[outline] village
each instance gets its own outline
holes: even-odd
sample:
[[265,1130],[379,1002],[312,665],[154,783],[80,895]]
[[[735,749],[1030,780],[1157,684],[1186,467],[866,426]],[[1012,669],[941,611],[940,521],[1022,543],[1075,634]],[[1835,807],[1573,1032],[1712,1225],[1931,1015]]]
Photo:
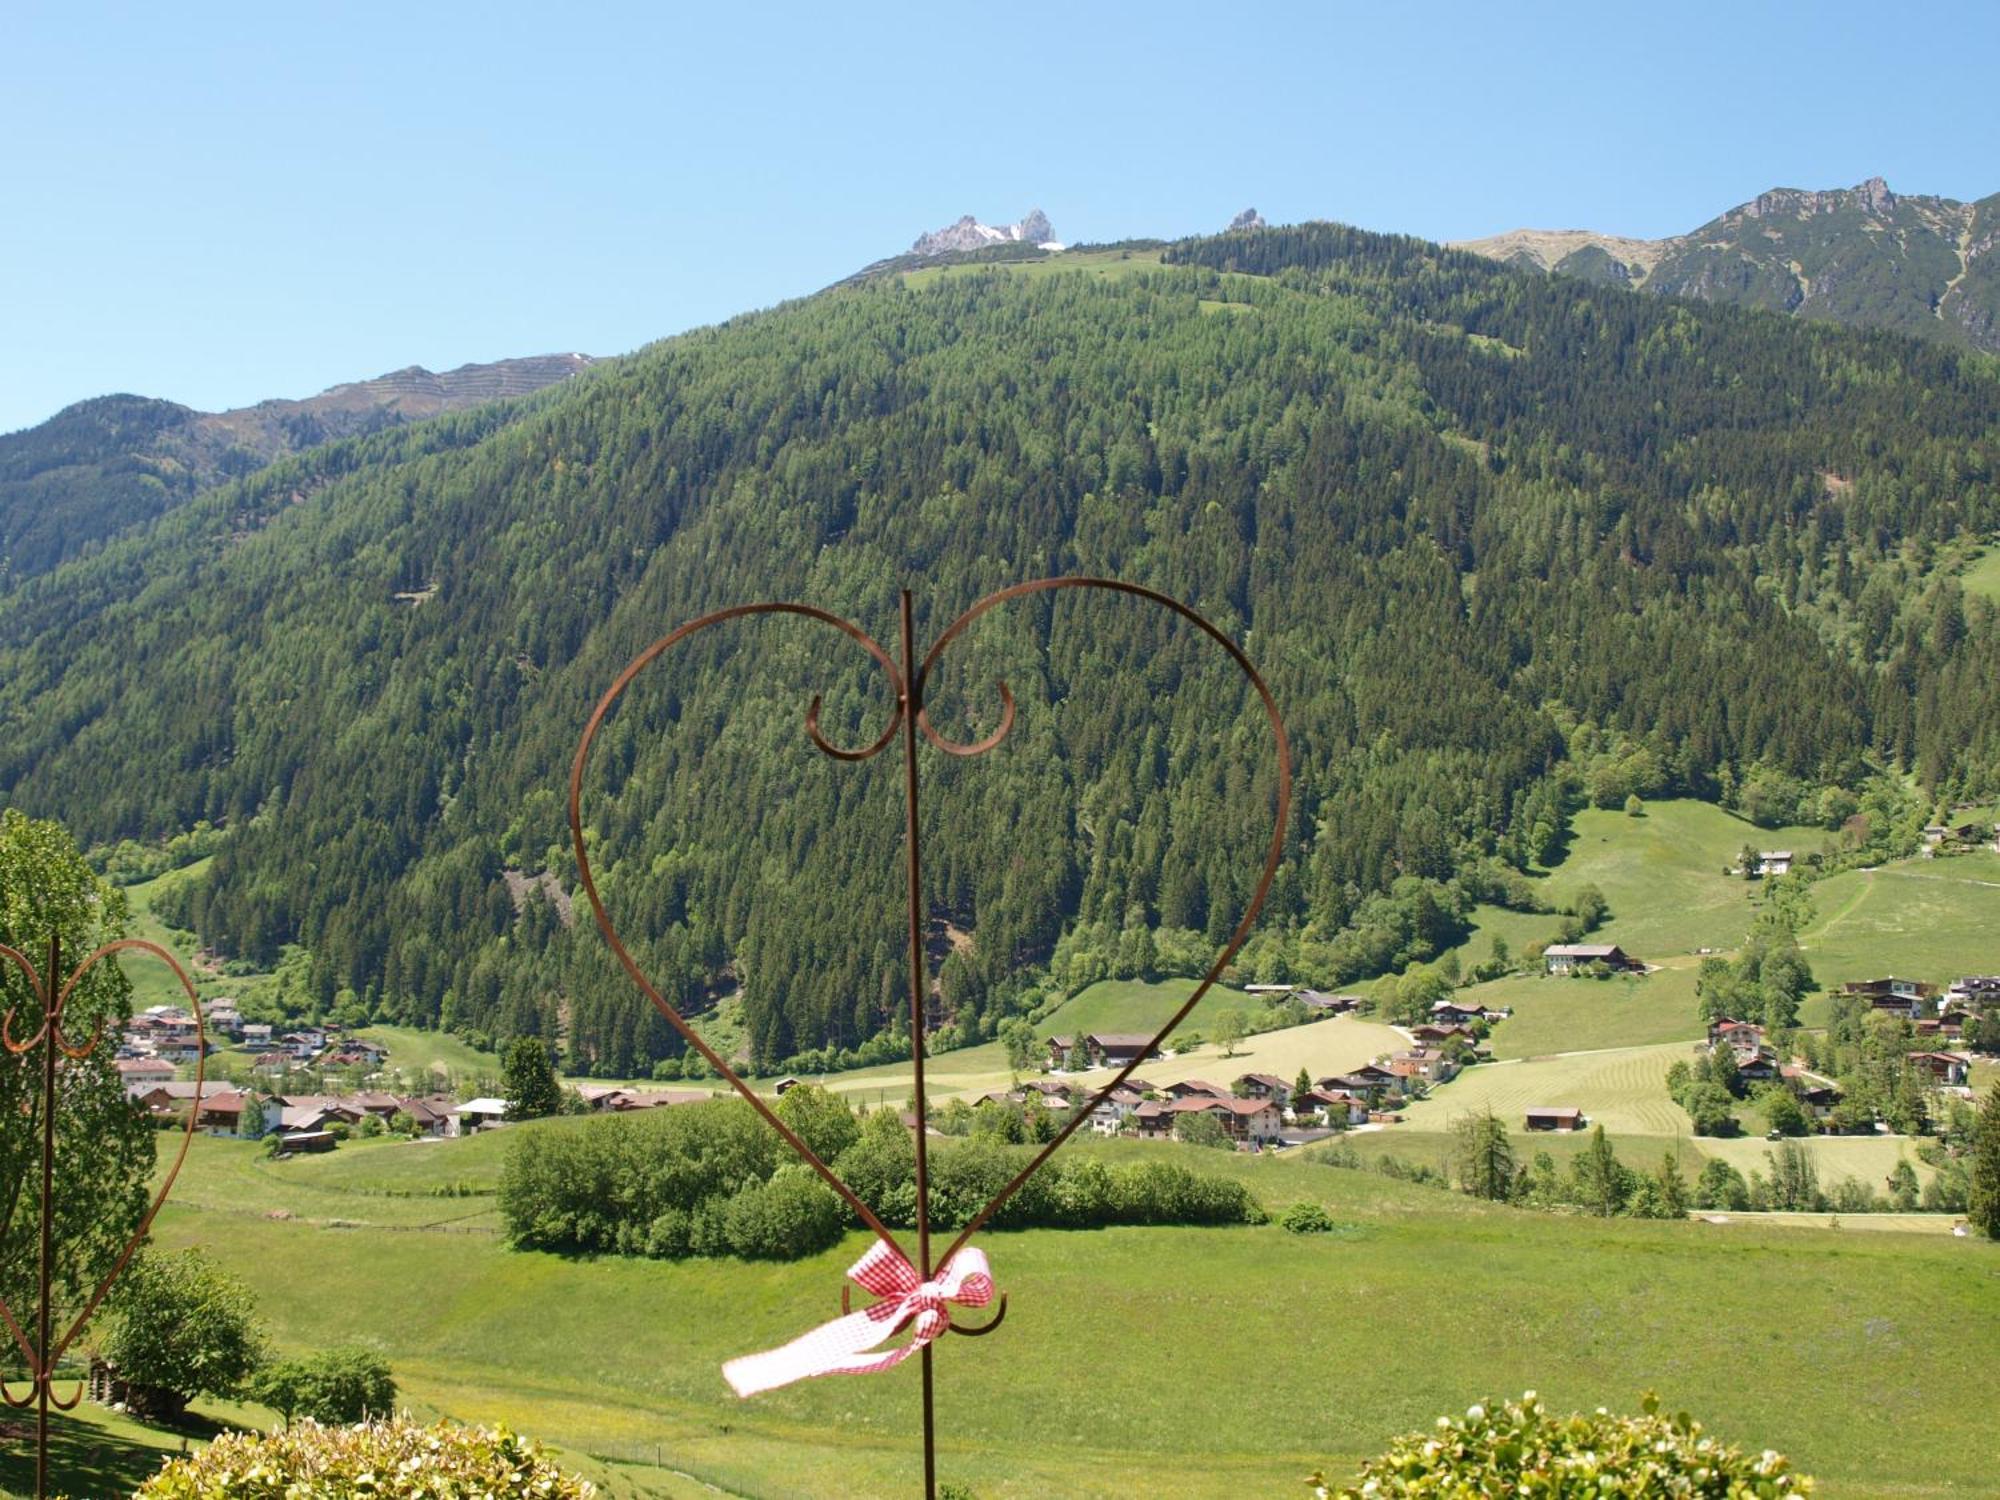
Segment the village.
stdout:
[[[449,1091],[412,1092],[379,1086],[390,1059],[387,1047],[331,1023],[284,1028],[243,1021],[232,1001],[216,1000],[203,1008],[213,1053],[218,1037],[249,1061],[247,1082],[186,1078],[201,1053],[200,1026],[184,1008],[159,1004],[132,1016],[114,1063],[129,1098],[164,1125],[194,1113],[197,1130],[211,1135],[271,1140],[276,1154],[323,1153],[354,1134],[446,1140],[506,1124],[509,1102],[489,1092],[461,1098]],[[1400,1125],[1406,1104],[1433,1096],[1465,1069],[1492,1061],[1487,1039],[1512,1011],[1446,997],[1433,1003],[1428,1021],[1394,1028],[1410,1045],[1343,1071],[1287,1079],[1263,1070],[1240,1073],[1226,1083],[1193,1077],[1157,1085],[1136,1072],[1090,1110],[1087,1127],[1094,1135],[1152,1140],[1186,1137],[1191,1118],[1211,1119],[1238,1149],[1257,1151],[1307,1145],[1335,1134]],[[1894,976],[1843,984],[1840,992],[1876,1014],[1908,1025],[1915,1046],[1907,1061],[1936,1093],[1969,1101],[1974,1051],[1964,1045],[1968,1030],[2000,1018],[2000,975],[1966,975],[1945,984]],[[1048,1037],[1040,1075],[973,1098],[972,1108],[1036,1106],[1062,1116],[1086,1104],[1103,1083],[1085,1076],[1147,1062],[1149,1036],[1108,1032]],[[1711,1022],[1697,1051],[1724,1054],[1744,1085],[1781,1084],[1822,1131],[1839,1128],[1840,1087],[1798,1055],[1782,1055],[1764,1024],[1722,1016]],[[629,1113],[709,1100],[714,1091],[581,1082],[570,1085],[570,1107],[582,1113]],[[1551,979],[1645,973],[1646,965],[1614,944],[1551,944],[1541,955],[1542,972]],[[1259,987],[1269,997],[1297,1001],[1315,1020],[1357,1015],[1370,1008],[1365,998],[1273,984]],[[1582,1108],[1555,1098],[1523,1109],[1510,1127],[1529,1133],[1583,1130],[1593,1122]],[[779,1097],[801,1081],[789,1076],[772,1085]]]

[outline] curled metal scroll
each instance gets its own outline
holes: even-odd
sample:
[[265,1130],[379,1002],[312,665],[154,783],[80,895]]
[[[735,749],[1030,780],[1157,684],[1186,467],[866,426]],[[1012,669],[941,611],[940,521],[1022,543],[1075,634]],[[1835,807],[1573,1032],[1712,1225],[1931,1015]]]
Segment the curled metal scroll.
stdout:
[[[1262,910],[1284,852],[1292,792],[1292,756],[1277,705],[1266,683],[1237,644],[1193,609],[1163,593],[1130,582],[1094,577],[1059,577],[1013,585],[980,599],[947,626],[919,662],[914,651],[911,593],[901,591],[901,663],[861,628],[826,611],[802,604],[769,602],[737,606],[703,615],[655,641],[632,660],[594,707],[573,759],[569,787],[569,820],[580,880],[598,927],[627,974],[677,1032],[785,1141],[882,1241],[902,1252],[880,1217],[776,1113],[696,1031],[648,978],[615,930],[598,889],[584,835],[581,805],[583,779],[592,746],[611,709],[641,671],[682,641],[723,622],[756,615],[790,614],[832,626],[862,646],[884,671],[895,698],[890,721],[874,741],[856,750],[832,745],[820,731],[821,697],[814,696],[805,716],[806,735],[820,752],[847,763],[866,760],[885,750],[902,730],[905,787],[910,1028],[915,1105],[916,1201],[919,1276],[931,1277],[924,1039],[927,968],[924,955],[916,747],[919,734],[943,754],[968,759],[991,752],[1007,739],[1017,719],[1014,696],[1006,681],[998,684],[1001,712],[999,727],[979,740],[962,744],[943,735],[930,723],[925,692],[941,655],[979,618],[1009,601],[1055,591],[1094,590],[1125,595],[1169,609],[1220,646],[1256,691],[1273,733],[1277,771],[1275,819],[1255,892],[1224,946],[1193,991],[1132,1060],[1073,1111],[1067,1123],[963,1227],[936,1265],[948,1261],[1142,1064],[1200,1003],[1241,948]],[[931,1345],[922,1350],[926,1494],[935,1494]],[[977,1337],[998,1327],[1008,1308],[1004,1293],[993,1319],[983,1326],[950,1325],[951,1332]],[[848,1289],[842,1285],[842,1310],[849,1307]]]
[[[43,1049],[42,1089],[38,1106],[42,1133],[37,1333],[32,1340],[12,1307],[0,1296],[0,1321],[24,1357],[30,1377],[27,1392],[18,1394],[0,1381],[0,1401],[16,1409],[37,1409],[37,1497],[47,1495],[48,1411],[70,1411],[80,1403],[85,1388],[80,1381],[66,1399],[54,1393],[54,1371],[144,1242],[183,1165],[197,1125],[203,1101],[207,1047],[205,1021],[196,989],[178,960],[166,948],[144,939],[122,938],[97,947],[57,986],[62,956],[58,939],[50,938],[46,976],[20,951],[0,943],[0,956],[25,976],[40,1019],[32,1036],[19,1040],[13,1033],[19,1006],[10,1006],[0,1021],[0,1049],[16,1058]],[[195,1089],[175,1157],[137,1226],[111,1267],[58,1338],[52,1323],[53,1264],[52,1225],[54,1186],[58,1058],[79,1062],[92,1056],[103,1037],[103,1017],[98,1018],[87,1041],[74,1043],[63,1030],[63,1015],[80,982],[102,962],[121,952],[145,953],[164,961],[180,984],[196,1024],[197,1056]]]

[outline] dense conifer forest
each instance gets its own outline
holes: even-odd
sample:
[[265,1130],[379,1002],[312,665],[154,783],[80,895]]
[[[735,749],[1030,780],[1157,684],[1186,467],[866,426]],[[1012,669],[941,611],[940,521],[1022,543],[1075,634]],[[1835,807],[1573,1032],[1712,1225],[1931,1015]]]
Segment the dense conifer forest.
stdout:
[[[264,965],[302,944],[312,1004],[484,1037],[560,1036],[578,1071],[640,1073],[680,1047],[546,886],[575,888],[561,799],[570,754],[596,696],[645,643],[702,611],[757,598],[805,599],[853,619],[895,651],[896,589],[914,588],[920,645],[986,590],[1059,572],[1117,575],[1181,597],[1246,646],[1279,697],[1300,763],[1290,851],[1253,964],[1338,984],[1438,951],[1474,900],[1523,900],[1518,872],[1552,857],[1578,797],[1782,790],[1772,818],[1815,817],[1822,791],[1899,770],[1939,797],[2000,791],[2000,619],[1938,565],[1955,544],[2000,530],[2000,364],[1939,346],[1528,274],[1420,242],[1313,224],[1184,243],[1112,275],[966,267],[918,289],[885,275],[653,346],[544,397],[315,450],[241,479],[0,600],[0,799],[104,844],[218,824],[227,836],[176,912],[224,951]],[[940,1041],[983,1039],[1023,1006],[1060,939],[1074,973],[1163,967],[1226,934],[1252,887],[1273,796],[1268,734],[1222,656],[1160,610],[1066,596],[997,611],[947,656],[933,695],[940,729],[966,737],[993,727],[1002,678],[1021,704],[1013,737],[982,760],[928,760],[926,900],[963,935],[941,974]],[[755,1058],[875,1059],[898,1047],[901,785],[892,753],[855,767],[818,756],[800,724],[816,692],[836,743],[873,740],[891,695],[865,654],[829,629],[789,622],[724,625],[645,675],[609,723],[586,792],[595,862],[620,925],[668,994],[697,1010],[736,985]]]

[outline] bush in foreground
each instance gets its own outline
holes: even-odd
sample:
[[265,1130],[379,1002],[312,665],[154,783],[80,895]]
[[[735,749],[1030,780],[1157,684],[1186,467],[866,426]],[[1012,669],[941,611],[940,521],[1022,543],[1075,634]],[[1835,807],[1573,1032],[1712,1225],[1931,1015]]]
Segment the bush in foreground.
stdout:
[[376,1500],[588,1500],[598,1492],[592,1484],[561,1472],[544,1456],[538,1444],[502,1429],[491,1431],[445,1423],[423,1426],[406,1417],[332,1429],[306,1422],[269,1436],[241,1433],[225,1434],[197,1455],[172,1460],[136,1490],[134,1500],[325,1500],[361,1494]]
[[1403,1436],[1385,1453],[1364,1466],[1355,1485],[1334,1491],[1319,1474],[1310,1479],[1319,1496],[1350,1500],[1407,1497],[1517,1496],[1529,1500],[1671,1496],[1718,1500],[1767,1500],[1814,1493],[1814,1481],[1792,1471],[1788,1459],[1770,1451],[1751,1456],[1706,1436],[1685,1413],[1662,1417],[1656,1396],[1646,1394],[1639,1417],[1613,1416],[1605,1412],[1554,1418],[1531,1391],[1518,1402],[1474,1405],[1461,1420],[1440,1418],[1435,1433]]

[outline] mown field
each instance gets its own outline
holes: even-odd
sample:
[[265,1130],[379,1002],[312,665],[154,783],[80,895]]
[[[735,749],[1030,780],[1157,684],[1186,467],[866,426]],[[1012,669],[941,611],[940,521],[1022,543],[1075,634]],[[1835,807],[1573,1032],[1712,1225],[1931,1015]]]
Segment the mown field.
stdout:
[[[1339,1232],[1301,1240],[1275,1228],[1001,1232],[983,1237],[1011,1306],[1006,1327],[987,1341],[947,1340],[938,1357],[941,1475],[982,1497],[1130,1495],[1136,1474],[1172,1474],[1171,1493],[1193,1497],[1303,1494],[1297,1477],[1322,1462],[1344,1471],[1391,1436],[1483,1396],[1534,1387],[1559,1406],[1634,1405],[1645,1387],[1701,1414],[1725,1437],[1791,1451],[1838,1497],[1987,1495],[2000,1464],[2000,1432],[1964,1418],[1960,1401],[2000,1310],[2000,1247],[1923,1233],[1835,1231],[1784,1224],[1644,1224],[1531,1214],[1307,1162],[1202,1154],[1202,1166],[1244,1176],[1267,1204],[1311,1197],[1330,1206]],[[795,1265],[587,1260],[514,1252],[478,1221],[422,1226],[429,1187],[492,1183],[506,1142],[503,1135],[460,1143],[375,1146],[259,1171],[253,1146],[200,1140],[181,1203],[162,1216],[162,1245],[202,1244],[250,1283],[281,1347],[355,1338],[384,1350],[417,1411],[512,1423],[554,1442],[613,1497],[913,1494],[916,1367],[868,1379],[824,1380],[738,1403],[718,1378],[722,1359],[787,1339],[836,1310],[841,1272],[864,1241]],[[96,1415],[64,1424],[65,1452],[100,1475],[125,1472],[179,1439]],[[1268,1374],[1294,1350],[1373,1349],[1366,1375]],[[1200,1375],[1200,1362],[1257,1373],[1256,1386]],[[1083,1149],[1131,1154],[1188,1149],[1103,1142]],[[17,1492],[23,1476],[17,1456],[0,1473]],[[1094,1371],[1080,1373],[1087,1349],[1104,1351]]]

